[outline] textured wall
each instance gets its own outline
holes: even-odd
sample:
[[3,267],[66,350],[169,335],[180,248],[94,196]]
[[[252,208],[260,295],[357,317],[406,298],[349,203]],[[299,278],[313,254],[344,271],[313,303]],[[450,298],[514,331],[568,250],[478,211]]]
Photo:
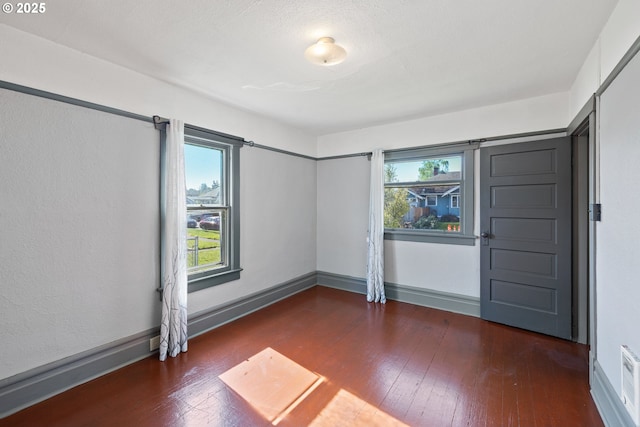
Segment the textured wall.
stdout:
[[241,150],[241,186],[240,190],[241,222],[241,265],[243,269],[240,280],[189,294],[189,313],[195,313],[267,288],[307,273],[315,271],[316,267],[316,161],[290,156],[245,145]]
[[323,271],[357,277],[366,277],[367,253],[367,242],[370,169],[370,163],[366,157],[355,157],[342,159],[318,161],[318,199],[317,203],[318,211],[318,228],[317,234],[318,256],[317,266],[319,271]]
[[20,372],[148,329],[158,324],[159,304],[155,289],[158,285],[159,239],[158,235],[159,153],[158,134],[151,124],[0,89],[0,314],[2,326],[0,332],[0,379]]
[[[364,156],[344,159],[329,160],[318,162],[318,270],[360,278],[366,278],[366,242],[368,223],[368,200],[371,163]],[[397,284],[475,297],[479,297],[479,246],[470,246],[385,240],[385,281]],[[477,205],[475,211],[475,223],[478,224]]]
[[493,136],[506,135],[566,127],[570,120],[567,107],[569,92],[553,94],[509,103],[488,106],[457,112],[350,131],[321,136],[318,139],[318,156],[321,157],[370,151],[375,148],[396,149],[467,140]]
[[640,312],[637,305],[640,300],[640,267],[638,263],[640,256],[640,224],[635,213],[640,212],[640,197],[636,188],[639,176],[637,163],[640,158],[640,124],[638,113],[640,109],[640,56],[636,55],[634,59],[603,94],[601,99],[600,148],[600,188],[602,208],[602,221],[596,224],[596,273],[597,293],[596,308],[597,358],[615,389],[620,393],[620,345],[627,344],[636,354],[640,354],[640,335],[636,329],[640,322]]

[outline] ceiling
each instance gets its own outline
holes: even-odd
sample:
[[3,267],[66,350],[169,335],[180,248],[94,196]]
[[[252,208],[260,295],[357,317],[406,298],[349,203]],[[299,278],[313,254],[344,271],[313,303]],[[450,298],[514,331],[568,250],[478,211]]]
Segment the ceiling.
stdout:
[[[317,135],[472,108],[569,90],[580,68],[618,0],[289,0],[191,0],[187,3],[173,0],[67,0],[46,3],[47,11],[40,15],[3,14],[1,22],[82,52],[195,91],[228,104],[266,116]],[[321,36],[331,36],[349,52],[344,63],[330,67],[314,66],[304,59],[304,50]]]

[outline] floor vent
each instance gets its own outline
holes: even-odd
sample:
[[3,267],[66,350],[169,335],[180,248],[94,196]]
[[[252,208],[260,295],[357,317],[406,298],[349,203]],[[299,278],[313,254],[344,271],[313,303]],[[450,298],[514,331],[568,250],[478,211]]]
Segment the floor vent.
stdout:
[[627,410],[628,410],[636,425],[640,427],[640,360],[625,344],[621,348],[622,392],[622,400]]

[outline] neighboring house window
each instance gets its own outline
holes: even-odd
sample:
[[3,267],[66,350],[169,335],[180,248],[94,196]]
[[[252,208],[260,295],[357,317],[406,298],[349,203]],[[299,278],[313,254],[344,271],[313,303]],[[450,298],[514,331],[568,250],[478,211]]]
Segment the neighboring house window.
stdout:
[[215,133],[185,127],[185,168],[187,215],[185,226],[187,227],[187,267],[190,292],[238,279],[240,276],[239,253],[239,156],[242,143],[230,137]]
[[445,147],[385,151],[385,168],[384,211],[385,239],[475,245],[475,237],[473,231],[473,162],[475,145],[454,145]]

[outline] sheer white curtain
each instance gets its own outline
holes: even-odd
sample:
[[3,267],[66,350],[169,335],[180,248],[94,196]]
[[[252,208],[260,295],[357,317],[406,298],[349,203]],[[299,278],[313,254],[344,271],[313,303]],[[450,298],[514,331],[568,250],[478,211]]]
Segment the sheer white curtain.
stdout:
[[384,221],[383,217],[384,199],[384,155],[382,149],[377,149],[373,151],[371,162],[370,199],[369,208],[368,253],[367,284],[367,301],[386,303],[386,298],[384,288]]
[[164,233],[164,247],[162,263],[162,275],[163,297],[160,347],[160,360],[164,361],[168,355],[175,358],[180,352],[187,352],[187,278],[186,255],[186,193],[184,155],[184,123],[179,120],[171,119],[166,129],[165,194],[164,219],[162,226]]

